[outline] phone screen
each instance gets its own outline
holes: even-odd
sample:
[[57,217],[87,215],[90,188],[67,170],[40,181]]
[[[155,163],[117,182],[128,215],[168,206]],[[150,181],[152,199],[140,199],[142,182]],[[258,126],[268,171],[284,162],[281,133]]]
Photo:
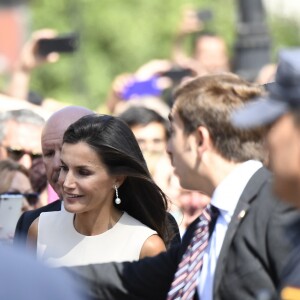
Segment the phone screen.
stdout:
[[157,77],[153,77],[149,79],[148,80],[142,81],[135,80],[129,83],[124,89],[121,96],[123,100],[127,100],[138,97],[149,96],[159,96],[162,92],[158,85],[157,81],[158,79]]
[[1,194],[0,197],[0,241],[2,242],[11,239],[14,234],[16,225],[19,218],[21,216],[22,210],[23,201],[25,200],[23,195],[21,194]]

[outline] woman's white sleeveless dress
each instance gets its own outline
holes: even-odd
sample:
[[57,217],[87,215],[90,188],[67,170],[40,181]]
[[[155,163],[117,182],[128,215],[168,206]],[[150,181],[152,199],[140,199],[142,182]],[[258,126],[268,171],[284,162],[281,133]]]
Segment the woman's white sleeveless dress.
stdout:
[[101,234],[93,236],[86,236],[81,234],[76,231],[73,225],[74,214],[63,210],[42,213],[39,218],[38,230],[37,253],[38,258],[47,264],[53,267],[83,265],[108,262],[113,261],[117,262],[138,260],[140,255],[141,248],[148,237],[157,233],[134,218],[125,212],[123,214],[117,223],[112,228]]

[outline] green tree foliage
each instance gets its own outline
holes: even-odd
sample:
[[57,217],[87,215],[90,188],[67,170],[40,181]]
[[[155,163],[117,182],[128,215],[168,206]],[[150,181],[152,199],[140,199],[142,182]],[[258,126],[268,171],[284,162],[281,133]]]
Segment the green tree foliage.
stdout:
[[214,19],[209,23],[212,29],[224,37],[229,47],[233,45],[235,37],[236,4],[234,0],[163,0],[50,0],[32,0],[30,4],[32,15],[32,30],[43,28],[54,28],[60,33],[75,31],[80,34],[80,49],[75,55],[63,55],[58,63],[51,65],[46,65],[35,71],[33,75],[32,88],[44,96],[55,98],[63,102],[79,104],[95,109],[105,100],[111,82],[115,76],[121,73],[134,71],[141,65],[154,58],[166,58],[170,57],[172,43],[179,20],[182,7],[187,4],[191,4],[195,7],[204,8],[209,8],[213,11]]

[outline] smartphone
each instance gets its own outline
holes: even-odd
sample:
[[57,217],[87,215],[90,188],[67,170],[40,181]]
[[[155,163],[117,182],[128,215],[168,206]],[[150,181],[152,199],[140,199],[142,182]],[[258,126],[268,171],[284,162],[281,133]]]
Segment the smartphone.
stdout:
[[54,38],[45,38],[39,39],[37,43],[37,47],[39,55],[44,56],[48,55],[48,54],[53,52],[64,53],[72,53],[78,49],[78,35],[74,33],[58,36]]
[[142,81],[138,80],[134,80],[128,83],[128,84],[124,89],[121,95],[122,99],[127,100],[137,97],[146,96],[159,96],[162,92],[158,84],[158,78],[154,76],[147,80]]
[[181,81],[183,78],[187,77],[194,76],[194,74],[192,70],[188,69],[176,68],[174,68],[170,70],[162,73],[160,74],[162,77],[166,77],[170,78],[173,82],[177,83]]
[[14,234],[17,222],[22,212],[23,201],[25,200],[23,195],[21,194],[1,194],[0,197],[0,242],[7,242]]

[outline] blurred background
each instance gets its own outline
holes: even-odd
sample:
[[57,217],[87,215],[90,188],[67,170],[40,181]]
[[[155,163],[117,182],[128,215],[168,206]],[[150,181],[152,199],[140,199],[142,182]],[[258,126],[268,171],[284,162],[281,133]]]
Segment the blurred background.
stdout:
[[[10,80],[14,63],[19,55],[22,47],[33,31],[43,28],[51,28],[62,34],[74,32],[79,35],[79,49],[72,54],[62,54],[58,63],[42,65],[32,72],[30,88],[43,97],[53,98],[60,102],[83,105],[100,112],[112,82],[117,75],[126,72],[132,73],[145,63],[154,59],[169,59],[172,55],[175,39],[182,16],[183,7],[191,7],[198,12],[203,25],[201,29],[212,31],[224,39],[228,48],[232,70],[251,80],[257,76],[260,67],[276,61],[276,56],[279,49],[288,46],[296,46],[300,45],[299,26],[300,2],[296,0],[247,0],[188,0],[154,0],[148,1],[130,0],[0,0],[0,89],[5,91]],[[191,42],[188,38],[185,42],[186,52],[190,51]]]

